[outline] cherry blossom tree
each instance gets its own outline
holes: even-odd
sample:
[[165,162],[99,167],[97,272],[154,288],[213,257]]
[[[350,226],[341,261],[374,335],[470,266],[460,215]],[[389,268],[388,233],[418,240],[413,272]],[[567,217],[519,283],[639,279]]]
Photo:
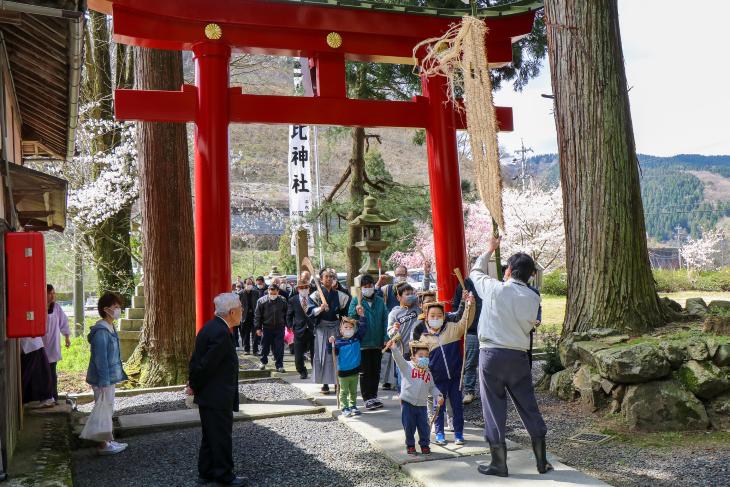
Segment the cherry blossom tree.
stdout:
[[718,260],[720,256],[721,246],[724,240],[724,234],[720,229],[704,232],[701,238],[695,239],[689,238],[686,244],[680,250],[680,254],[684,262],[688,272],[694,271],[715,270],[718,268]]

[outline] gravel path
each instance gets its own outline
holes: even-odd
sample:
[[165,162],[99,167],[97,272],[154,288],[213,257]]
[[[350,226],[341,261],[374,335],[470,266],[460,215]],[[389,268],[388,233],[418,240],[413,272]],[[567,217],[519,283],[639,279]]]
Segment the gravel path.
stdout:
[[[417,483],[403,474],[391,463],[370,447],[366,440],[327,414],[321,414],[235,423],[233,428],[234,458],[238,474],[248,476],[251,486],[364,487],[418,487]],[[75,487],[94,487],[112,485],[116,487],[139,486],[194,486],[197,475],[197,457],[200,434],[199,427],[137,436],[128,439],[129,449],[118,456],[98,457],[89,449],[73,451]]]
[[[586,445],[568,441],[569,437],[584,431],[600,432],[600,416],[583,411],[578,402],[570,403],[559,400],[547,392],[537,391],[538,403],[548,427],[547,447],[550,452],[561,458],[564,463],[615,486],[627,487],[644,486],[658,487],[662,486],[685,487],[730,486],[730,444],[724,447],[677,446],[670,448],[639,447],[614,440],[601,445]],[[507,424],[508,438],[530,449],[530,439],[514,408],[510,406]],[[476,400],[465,407],[465,420],[480,426],[484,425],[480,400]],[[533,368],[533,377],[537,380],[542,374],[541,366],[537,362]]]
[[[184,392],[180,391],[151,393],[141,395],[115,398],[115,415],[126,415],[144,413],[161,412],[186,409]],[[267,378],[239,384],[240,403],[265,402],[271,402],[306,399],[306,395],[299,389],[278,378]],[[85,413],[90,413],[94,403],[78,405],[78,411]]]

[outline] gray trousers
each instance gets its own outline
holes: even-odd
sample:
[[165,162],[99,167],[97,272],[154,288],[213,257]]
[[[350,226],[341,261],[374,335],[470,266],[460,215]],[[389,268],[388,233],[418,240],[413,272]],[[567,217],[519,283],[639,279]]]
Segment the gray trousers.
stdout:
[[538,407],[532,382],[532,376],[527,352],[500,348],[481,348],[479,356],[479,370],[480,386],[483,415],[485,423],[485,438],[492,445],[498,445],[504,443],[506,439],[507,395],[508,393],[526,429],[532,438],[544,437],[548,431]]

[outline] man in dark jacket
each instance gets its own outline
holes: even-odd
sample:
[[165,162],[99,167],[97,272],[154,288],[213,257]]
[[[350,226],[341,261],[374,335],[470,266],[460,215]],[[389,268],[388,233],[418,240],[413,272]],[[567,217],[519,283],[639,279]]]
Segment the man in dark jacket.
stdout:
[[303,273],[297,284],[297,293],[293,295],[289,298],[287,311],[287,327],[293,331],[294,335],[294,343],[295,365],[301,379],[307,379],[308,374],[304,358],[305,352],[309,352],[310,360],[314,353],[314,337],[313,332],[315,324],[313,319],[308,316],[308,312],[312,306],[309,299],[310,289],[309,280]]
[[252,278],[247,278],[244,285],[243,290],[239,295],[242,307],[242,319],[240,327],[241,334],[241,338],[244,354],[248,354],[252,352],[252,344],[254,354],[258,354],[257,344],[260,341],[255,334],[253,325],[254,319],[254,313],[257,301],[261,296],[255,286]]
[[235,476],[232,452],[232,439],[233,411],[238,411],[239,405],[238,382],[238,359],[231,334],[231,329],[240,323],[242,311],[238,295],[231,293],[223,293],[214,298],[216,318],[207,322],[197,335],[194,349],[189,366],[189,375],[188,394],[194,394],[194,402],[198,405],[202,431],[202,438],[198,462],[199,484],[214,482],[224,485],[241,486],[247,485],[244,478]]
[[287,302],[283,297],[279,296],[279,287],[273,283],[269,286],[267,295],[259,299],[254,314],[254,325],[257,335],[262,337],[262,342],[261,363],[260,370],[265,370],[268,359],[269,351],[273,352],[274,359],[277,372],[284,373],[283,363],[284,347],[284,338],[286,323]]
[[[465,348],[464,380],[463,384],[464,388],[463,403],[468,404],[474,400],[476,394],[477,378],[477,370],[479,359],[479,340],[477,334],[478,324],[482,306],[482,300],[477,293],[471,278],[467,277],[465,281],[466,290],[472,293],[475,297],[476,310],[473,321],[469,325],[465,339]],[[462,302],[463,294],[461,284],[457,284],[452,304],[452,309],[457,310]]]

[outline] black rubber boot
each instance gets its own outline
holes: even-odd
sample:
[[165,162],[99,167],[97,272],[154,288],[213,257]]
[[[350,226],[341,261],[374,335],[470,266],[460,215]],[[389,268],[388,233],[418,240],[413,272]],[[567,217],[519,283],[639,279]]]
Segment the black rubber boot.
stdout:
[[543,474],[553,470],[553,466],[548,462],[546,455],[546,446],[545,437],[540,437],[538,438],[532,438],[532,446],[536,459],[537,470],[541,474]]
[[507,454],[507,448],[505,444],[494,446],[490,444],[491,463],[488,465],[479,465],[478,470],[481,474],[503,477],[508,477],[508,472],[506,460]]

